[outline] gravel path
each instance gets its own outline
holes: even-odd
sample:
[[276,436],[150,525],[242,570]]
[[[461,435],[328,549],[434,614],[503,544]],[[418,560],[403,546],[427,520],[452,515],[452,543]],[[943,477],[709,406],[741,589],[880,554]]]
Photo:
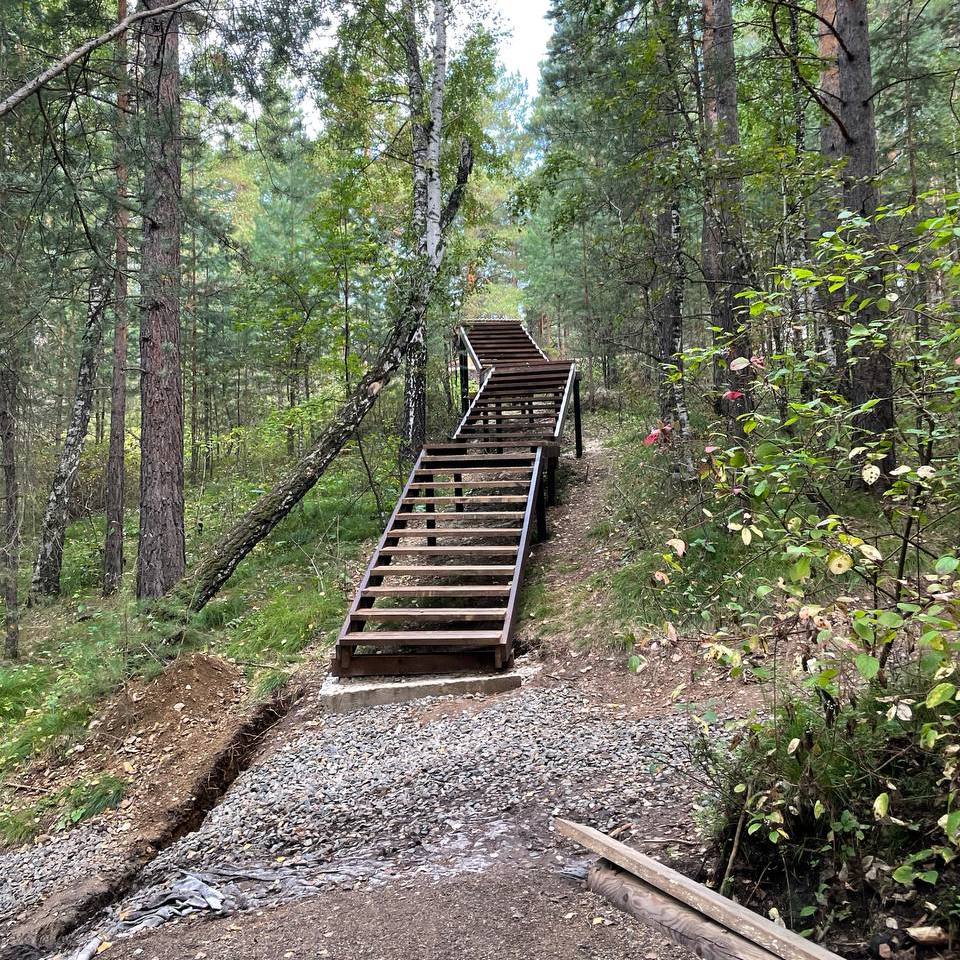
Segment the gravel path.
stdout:
[[[610,831],[626,822],[667,824],[672,835],[685,837],[692,790],[682,773],[688,762],[686,724],[681,718],[638,721],[569,685],[532,684],[498,697],[418,702],[308,720],[241,776],[200,828],[162,852],[141,875],[137,892],[83,933],[84,943],[96,934],[108,940],[131,931],[130,914],[171,900],[171,891],[188,875],[215,890],[225,909],[269,907],[326,891],[378,888],[413,881],[429,884],[506,865],[520,873],[534,868],[550,876],[583,863],[581,851],[561,847],[550,826],[552,816],[566,816]],[[299,706],[298,716],[312,716],[310,703]]]

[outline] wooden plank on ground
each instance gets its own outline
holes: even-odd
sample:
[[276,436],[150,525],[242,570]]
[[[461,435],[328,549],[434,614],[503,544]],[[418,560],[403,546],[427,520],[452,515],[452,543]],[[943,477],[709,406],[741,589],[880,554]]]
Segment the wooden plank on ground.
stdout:
[[557,817],[555,824],[560,834],[584,846],[639,878],[766,949],[783,960],[841,960],[838,955],[815,943],[809,941],[724,896],[591,827]]
[[704,960],[777,960],[777,956],[692,908],[632,875],[602,859],[590,869],[586,882],[587,888],[611,901],[616,907],[651,927]]

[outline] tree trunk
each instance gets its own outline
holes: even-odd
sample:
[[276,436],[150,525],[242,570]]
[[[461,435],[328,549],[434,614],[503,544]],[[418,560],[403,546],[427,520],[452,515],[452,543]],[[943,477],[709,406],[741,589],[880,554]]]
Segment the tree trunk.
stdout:
[[[105,490],[106,523],[103,589],[105,597],[115,593],[120,585],[124,564],[125,450],[126,375],[128,333],[127,276],[128,262],[128,213],[126,207],[128,174],[122,137],[118,135],[114,145],[117,198],[114,286],[114,329],[110,429]],[[118,132],[125,127],[124,115],[129,104],[127,80],[127,37],[125,33],[117,39],[116,56],[120,73],[117,96],[117,120]],[[118,19],[126,18],[127,0],[118,0]]]
[[[839,44],[836,32],[837,0],[817,0],[819,58],[821,62],[819,85],[820,98],[824,107],[820,131],[821,152],[824,162],[829,165],[836,164],[844,155],[843,135],[834,118],[840,116],[842,105],[840,90]],[[832,223],[833,218],[829,216],[828,223]]]
[[[836,29],[843,42],[838,53],[839,84],[845,140],[846,165],[843,171],[844,206],[856,215],[869,219],[875,215],[878,203],[877,172],[877,147],[868,16],[866,0],[837,0]],[[895,465],[894,439],[893,368],[888,346],[875,347],[868,340],[851,353],[849,400],[856,408],[870,401],[879,401],[869,410],[856,416],[853,425],[865,444],[884,442],[883,455],[877,462],[886,475]],[[879,273],[873,273],[856,293],[861,297],[875,296],[883,281]],[[878,322],[882,316],[873,306],[857,314],[860,323]]]
[[[178,588],[177,595],[191,610],[199,610],[213,597],[251,550],[277,526],[316,483],[354,433],[404,359],[418,321],[428,307],[440,271],[412,269],[408,278],[407,294],[399,310],[388,339],[381,348],[373,366],[357,383],[352,393],[306,455],[231,528]],[[441,216],[441,233],[437,254],[438,266],[442,261],[445,233],[458,212],[473,165],[473,155],[469,142],[463,141],[456,184]]]
[[96,272],[89,282],[87,317],[81,344],[75,394],[70,421],[59,460],[52,481],[41,531],[30,591],[30,600],[59,594],[64,541],[68,516],[68,504],[86,437],[93,406],[96,371],[102,339],[103,315],[108,297],[108,286]]
[[4,604],[4,656],[11,660],[19,658],[19,618],[18,585],[20,533],[19,502],[16,450],[16,424],[18,381],[18,362],[12,351],[0,357],[0,460],[4,483],[4,492],[2,518],[2,544],[0,550],[0,591]]
[[691,457],[691,429],[682,375],[683,313],[684,283],[682,261],[683,251],[679,202],[675,196],[671,202],[663,206],[656,219],[657,245],[656,283],[653,305],[657,338],[658,368],[658,395],[661,421],[674,429],[670,440],[674,453],[674,475],[681,479],[690,479],[694,475]]
[[[141,462],[140,527],[137,572],[137,598],[159,597],[180,580],[185,568],[183,430],[183,402],[180,348],[180,313],[181,161],[178,36],[179,12],[147,18],[144,22],[143,78],[140,103],[146,124],[144,139],[144,228],[141,275],[142,309],[140,337],[141,373]],[[150,6],[159,6],[157,0],[143,0]]]
[[717,367],[717,385],[726,389],[719,403],[729,419],[732,432],[741,434],[738,418],[750,407],[750,367],[731,371],[733,360],[751,355],[750,339],[741,325],[738,295],[747,286],[748,266],[745,256],[742,229],[742,191],[740,175],[736,169],[739,127],[736,64],[734,50],[732,0],[703,0],[704,28],[703,44],[705,165],[706,169],[702,248],[703,270],[710,302],[712,324],[726,348],[723,360]]
[[[417,246],[416,260],[432,273],[437,271],[441,214],[440,150],[443,128],[443,107],[446,78],[446,32],[447,0],[433,0],[433,37],[431,86],[428,115],[424,117],[425,86],[418,44],[414,4],[408,0],[404,5],[406,21],[404,36],[411,120],[414,175],[413,214],[412,220],[414,241]],[[404,397],[403,454],[410,460],[423,445],[426,438],[426,384],[428,355],[426,329],[426,305],[423,314],[416,318],[407,358]]]

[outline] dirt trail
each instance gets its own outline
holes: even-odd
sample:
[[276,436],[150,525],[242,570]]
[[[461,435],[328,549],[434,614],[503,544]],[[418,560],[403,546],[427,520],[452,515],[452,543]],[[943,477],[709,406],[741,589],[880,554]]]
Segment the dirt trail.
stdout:
[[[666,960],[680,955],[677,948],[582,890],[577,878],[590,858],[552,833],[552,816],[566,816],[612,831],[662,858],[696,869],[702,850],[690,817],[698,789],[690,776],[689,722],[668,703],[651,712],[649,685],[625,671],[625,657],[598,643],[593,650],[579,649],[574,632],[561,628],[575,613],[564,605],[543,624],[525,623],[542,637],[539,675],[516,691],[498,696],[449,698],[325,717],[319,705],[316,665],[306,668],[305,696],[264,742],[256,759],[196,830],[171,844],[140,873],[131,892],[77,932],[69,946],[106,956],[153,958],[375,958],[393,960],[484,958],[573,958]],[[552,539],[534,555],[553,597],[582,596],[589,572],[617,557],[587,536],[604,510],[607,451],[590,441],[583,461],[567,460],[561,504],[551,515]]]

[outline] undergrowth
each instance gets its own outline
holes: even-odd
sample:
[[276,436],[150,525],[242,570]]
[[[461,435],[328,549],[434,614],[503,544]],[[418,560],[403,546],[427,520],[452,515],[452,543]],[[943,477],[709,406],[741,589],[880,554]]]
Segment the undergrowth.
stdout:
[[[30,610],[24,623],[23,658],[0,669],[0,772],[43,751],[57,752],[84,735],[96,703],[130,679],[154,677],[177,654],[204,650],[232,660],[245,670],[254,696],[266,696],[283,684],[308,647],[328,642],[341,621],[351,580],[351,566],[364,545],[381,530],[381,517],[359,458],[345,456],[266,541],[253,551],[217,597],[183,626],[182,615],[172,620],[155,608],[140,608],[125,592],[110,600],[101,598],[102,524],[85,518],[72,524],[67,535],[60,600]],[[188,489],[188,557],[191,561],[255,500],[267,481],[224,475],[220,480]],[[390,502],[398,490],[391,447],[376,456],[384,502]],[[128,516],[127,556],[135,556],[136,516]],[[15,815],[0,831],[14,834],[24,828]]]
[[110,775],[104,775],[91,779],[82,779],[61,790],[27,806],[4,810],[0,815],[0,845],[17,845],[31,840],[43,830],[61,831],[118,806],[125,796],[128,786],[126,781]]

